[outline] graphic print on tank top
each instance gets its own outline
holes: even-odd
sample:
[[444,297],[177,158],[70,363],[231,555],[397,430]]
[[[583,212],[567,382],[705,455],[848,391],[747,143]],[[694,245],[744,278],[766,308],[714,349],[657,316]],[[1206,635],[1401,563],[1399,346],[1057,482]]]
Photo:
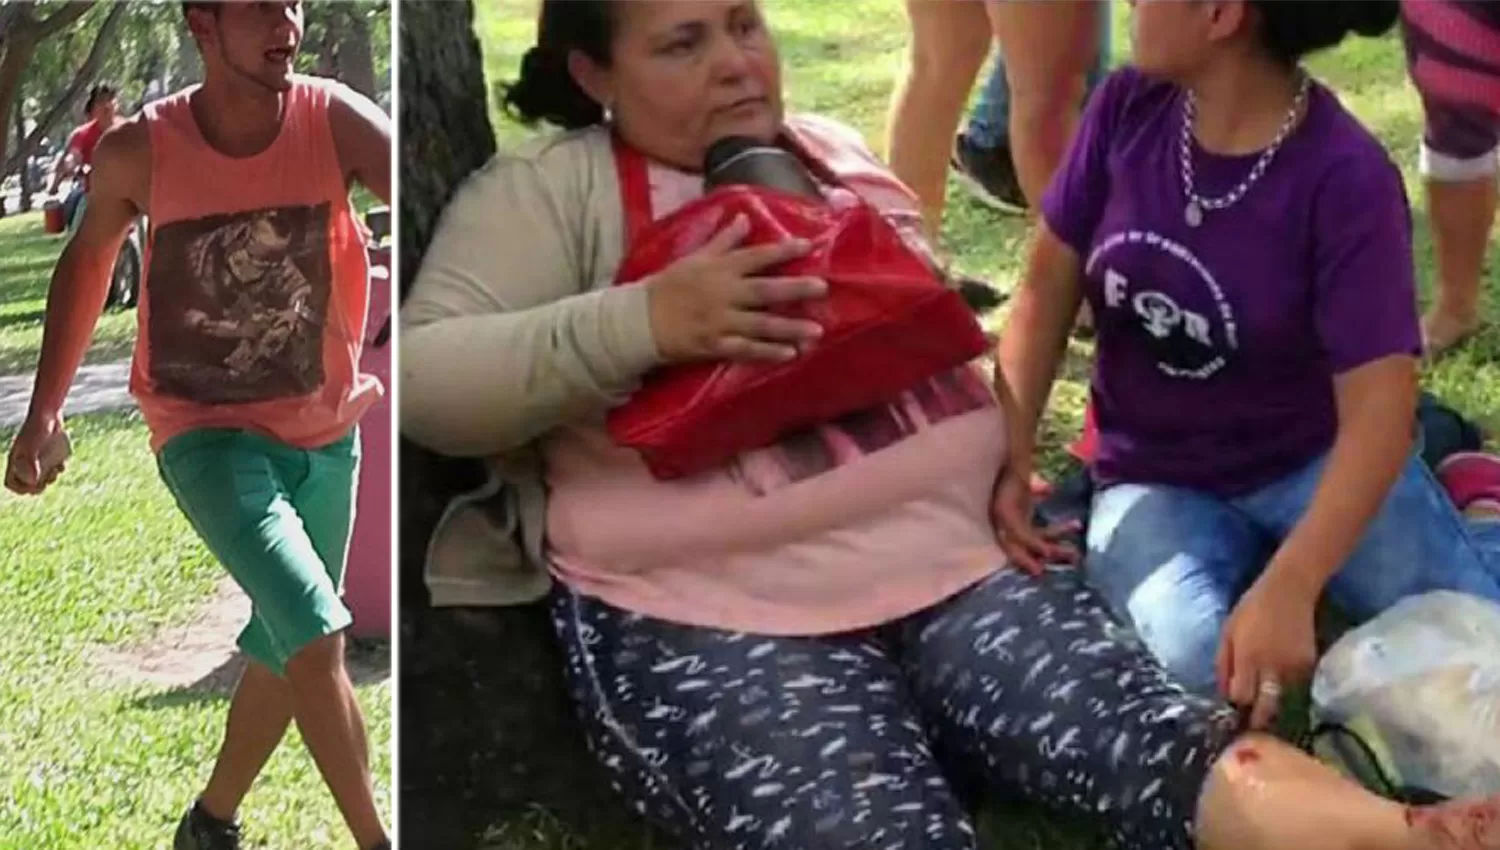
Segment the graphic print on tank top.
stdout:
[[887,448],[945,420],[996,405],[993,394],[981,376],[972,368],[964,367],[929,378],[904,394],[894,403],[852,413],[824,425],[792,433],[771,446],[745,453],[730,464],[729,475],[760,497],[785,487],[817,476]]
[[148,279],[150,376],[161,394],[208,404],[248,403],[306,395],[323,384],[323,332],[328,313],[332,277],[327,235],[332,205],[278,207],[169,223],[155,231]]

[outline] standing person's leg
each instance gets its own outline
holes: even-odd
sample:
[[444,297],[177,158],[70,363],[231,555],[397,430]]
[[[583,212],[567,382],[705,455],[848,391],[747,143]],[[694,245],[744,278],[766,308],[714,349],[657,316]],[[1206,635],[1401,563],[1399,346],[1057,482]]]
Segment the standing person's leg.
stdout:
[[1242,514],[1218,498],[1178,488],[1124,484],[1110,487],[1096,494],[1090,515],[1083,569],[1087,580],[1120,617],[1134,627],[1155,657],[1182,683],[1196,692],[1216,692],[1215,660],[1225,622],[1234,605],[1265,562],[1273,543]]
[[977,147],[987,149],[1008,146],[1009,120],[1009,84],[1003,54],[996,50],[990,73],[970,114],[967,125],[962,135]]
[[998,50],[991,72],[971,113],[966,128],[955,137],[950,165],[965,186],[983,203],[997,210],[1009,212],[1025,212],[1027,204],[1016,173],[1009,142],[1009,85],[1003,55]]
[[935,245],[939,242],[951,143],[975,79],[990,49],[992,38],[982,0],[905,0],[910,31],[905,70],[893,93],[887,130],[886,159],[894,174],[917,194],[928,235]]
[[[297,722],[305,740],[316,738],[352,744],[357,761],[351,766],[341,749],[322,757],[315,748],[312,752],[346,819],[363,848],[384,839],[385,831],[374,798],[366,726],[345,662],[343,632],[327,637],[331,656],[326,666],[309,662],[305,687],[298,684],[300,658],[295,656],[287,662],[287,674],[293,685]],[[334,588],[341,592],[354,519],[360,464],[360,442],[358,430],[353,430],[339,442],[307,455],[307,472],[291,496],[313,546],[326,568]],[[373,843],[360,836],[375,836]],[[313,724],[322,728],[310,732]]]
[[1483,259],[1495,218],[1497,193],[1496,164],[1500,135],[1499,117],[1492,109],[1452,99],[1436,89],[1453,82],[1461,69],[1477,80],[1496,72],[1483,64],[1478,55],[1454,50],[1449,43],[1493,40],[1500,36],[1500,17],[1475,5],[1471,13],[1459,10],[1458,4],[1434,1],[1430,3],[1403,3],[1402,29],[1410,74],[1421,96],[1425,122],[1419,169],[1425,180],[1437,275],[1435,301],[1422,322],[1428,352],[1436,355],[1460,342],[1480,326]]
[[[169,442],[158,457],[163,478],[204,542],[252,600],[252,618],[240,638],[240,647],[253,663],[237,690],[226,735],[204,804],[187,817],[182,828],[188,832],[205,809],[215,819],[228,819],[283,734],[288,712],[294,718],[360,847],[375,847],[386,838],[371,796],[362,729],[343,662],[342,632],[351,620],[336,591],[349,529],[355,459],[349,438],[321,451],[306,452],[239,431],[212,430],[188,433]],[[314,479],[329,482],[318,492],[319,505],[304,518],[295,500]],[[221,821],[201,824],[208,829],[226,826]],[[309,525],[317,525],[319,540],[315,544]],[[341,556],[336,562],[325,561],[324,552]],[[327,543],[341,536],[344,543]]]
[[1100,6],[1093,2],[1054,2],[1050,0],[988,0],[987,5],[1010,83],[1010,144],[1020,182],[1030,206],[1034,208],[1062,159],[1076,127],[1088,72],[1096,61]]
[[1456,157],[1443,154],[1433,143],[1431,134],[1423,144],[1419,170],[1424,175],[1437,276],[1434,303],[1423,319],[1424,342],[1429,353],[1438,354],[1455,345],[1474,332],[1482,322],[1481,292],[1484,256],[1495,220],[1497,200],[1496,149],[1493,145],[1476,156]]
[[[1327,585],[1328,598],[1347,615],[1360,621],[1373,617],[1404,598],[1436,590],[1454,590],[1500,602],[1500,527],[1490,520],[1466,520],[1423,461],[1415,452],[1349,559]],[[1326,459],[1320,459],[1294,475],[1238,501],[1244,510],[1278,537],[1285,537],[1303,517],[1322,478]],[[1500,491],[1500,474],[1496,474],[1496,489]]]
[[[240,804],[292,722],[292,692],[288,683],[261,663],[251,661],[238,684],[229,709],[223,746],[200,802],[204,810],[215,819],[232,822]],[[359,445],[355,436],[312,456],[307,476],[291,498],[315,550],[330,570],[336,588],[345,569],[355,487],[348,477],[357,482],[358,459],[352,453]],[[253,619],[248,627],[254,632],[245,640],[267,646],[272,639],[259,619]],[[364,740],[363,720],[357,716],[359,739]]]
[[219,822],[235,822],[240,805],[269,759],[282,740],[292,720],[292,694],[288,683],[260,662],[251,660],[238,682],[229,706],[224,737],[209,780],[199,800],[202,812]]
[[1379,798],[1306,755],[1266,735],[1240,736],[1237,712],[1217,699],[1192,695],[1174,683],[1131,634],[1112,620],[1103,603],[1072,568],[1060,567],[1034,577],[1009,568],[910,622],[903,662],[917,698],[933,722],[946,751],[962,753],[998,788],[1020,794],[1075,819],[1100,819],[1122,850],[1281,850],[1286,847],[1331,850],[1500,850],[1500,798],[1466,801],[1441,809],[1410,809]]
[[898,668],[881,641],[867,632],[823,637],[764,637],[675,624],[626,612],[559,586],[550,601],[554,625],[566,653],[568,687],[579,709],[589,748],[609,773],[614,786],[636,810],[680,836],[693,850],[745,850],[767,847],[826,850],[898,847],[908,850],[976,850],[973,825],[939,769]]

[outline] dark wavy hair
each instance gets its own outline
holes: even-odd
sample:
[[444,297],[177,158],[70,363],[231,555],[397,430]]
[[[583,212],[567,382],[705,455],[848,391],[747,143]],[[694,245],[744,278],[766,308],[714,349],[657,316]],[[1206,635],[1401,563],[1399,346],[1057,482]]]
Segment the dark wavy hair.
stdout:
[[217,2],[203,2],[203,0],[189,0],[191,1],[181,3],[181,11],[184,18],[195,9],[202,9],[210,11],[217,15],[220,10],[221,4]]
[[1261,46],[1276,60],[1289,66],[1297,64],[1307,55],[1337,45],[1348,35],[1355,34],[1371,37],[1383,35],[1394,27],[1399,17],[1399,0],[1250,0],[1250,4],[1258,13],[1261,21],[1260,36]]
[[83,113],[86,118],[91,116],[93,109],[100,100],[106,100],[117,97],[118,93],[114,87],[107,83],[99,83],[92,86],[84,106]]
[[610,66],[619,13],[615,0],[542,0],[539,16],[536,42],[523,56],[518,77],[501,88],[502,107],[508,114],[529,126],[543,121],[565,129],[579,129],[604,123],[605,109],[580,87],[569,72],[568,59],[571,51],[578,50],[603,67]]

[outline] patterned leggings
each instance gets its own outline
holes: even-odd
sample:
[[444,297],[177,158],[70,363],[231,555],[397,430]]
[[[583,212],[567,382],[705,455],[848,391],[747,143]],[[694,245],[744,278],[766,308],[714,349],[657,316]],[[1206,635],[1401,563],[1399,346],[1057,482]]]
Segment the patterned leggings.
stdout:
[[552,600],[553,621],[567,652],[570,689],[581,710],[591,748],[628,802],[700,848],[973,850],[976,831],[949,778],[977,776],[988,790],[1022,796],[1067,815],[1103,818],[1123,848],[1190,848],[1197,799],[1211,767],[1236,736],[1237,715],[1223,704],[1189,694],[1171,682],[1131,633],[1118,626],[1073,569],[1054,569],[1038,579],[1007,569],[930,609],[879,628],[826,637],[764,637],[668,623],[623,611],[558,585]]

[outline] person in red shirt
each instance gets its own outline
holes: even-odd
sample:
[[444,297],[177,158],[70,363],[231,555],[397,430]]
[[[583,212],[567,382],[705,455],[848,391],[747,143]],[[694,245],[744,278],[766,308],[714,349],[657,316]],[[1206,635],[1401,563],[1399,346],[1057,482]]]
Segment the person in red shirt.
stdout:
[[56,193],[65,174],[76,175],[78,171],[91,165],[94,151],[104,133],[119,123],[117,93],[113,87],[107,84],[96,84],[91,90],[84,111],[88,121],[74,130],[70,135],[64,151],[56,163],[50,191]]

